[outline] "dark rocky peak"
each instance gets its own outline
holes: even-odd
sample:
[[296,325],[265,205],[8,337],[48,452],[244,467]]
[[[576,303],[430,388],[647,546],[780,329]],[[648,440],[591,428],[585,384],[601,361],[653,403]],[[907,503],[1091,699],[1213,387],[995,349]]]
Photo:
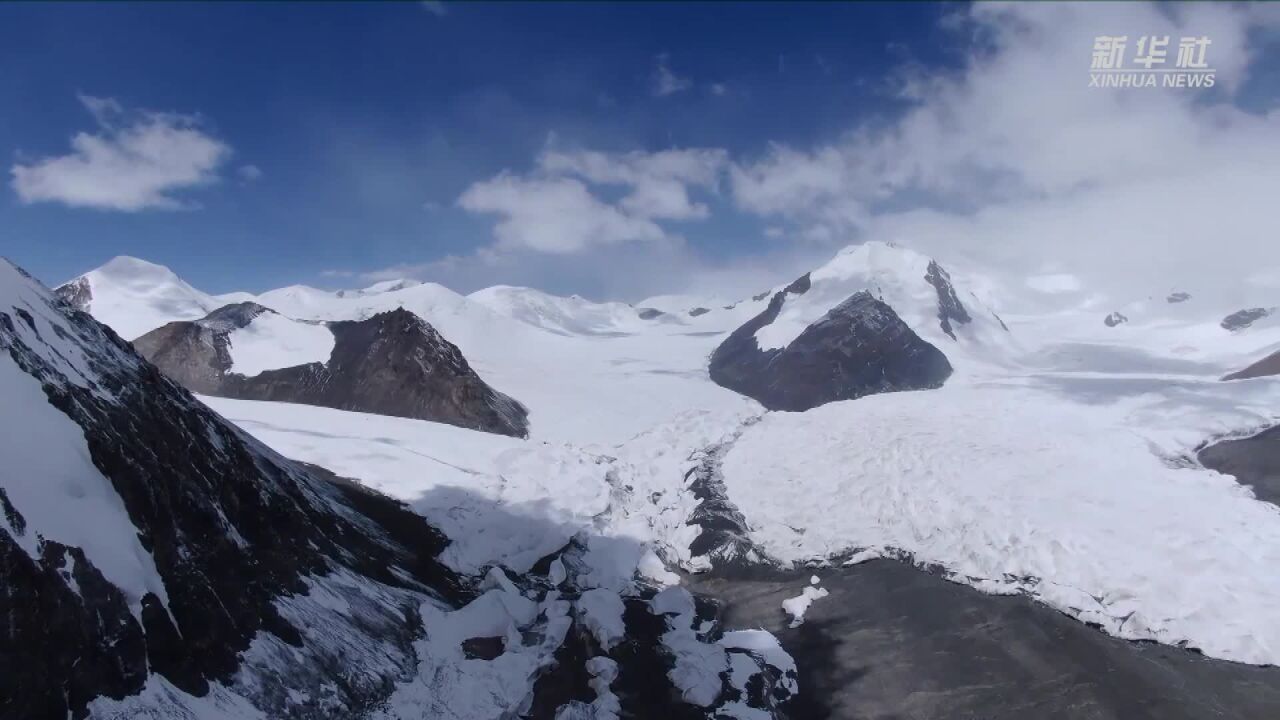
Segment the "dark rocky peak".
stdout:
[[959,299],[951,282],[949,273],[936,262],[931,260],[927,269],[925,280],[936,289],[938,300],[938,316],[941,329],[954,340],[956,336],[951,323],[966,324],[973,320]]
[[781,291],[786,294],[803,295],[811,288],[811,278],[810,273],[806,273],[799,277]]
[[696,307],[688,311],[688,314],[692,317],[697,317],[709,313],[710,309],[703,307]]
[[1104,319],[1104,324],[1108,327],[1115,327],[1121,324],[1128,322],[1128,318],[1120,312],[1116,311],[1107,315]]
[[645,320],[654,320],[667,314],[662,311],[654,308],[638,308],[637,313],[640,319]]
[[59,286],[54,291],[56,296],[75,310],[87,311],[92,300],[92,292],[89,280],[85,277],[81,277]]
[[199,325],[212,331],[225,333],[246,327],[257,317],[265,313],[275,314],[275,311],[253,302],[242,302],[225,305],[211,312],[202,319],[195,321]]
[[786,291],[776,293],[766,310],[734,331],[712,354],[709,369],[713,382],[753,398],[772,410],[802,411],[833,401],[852,399],[873,393],[941,387],[953,370],[942,351],[920,338],[888,305],[864,291],[854,294],[807,328],[785,348],[761,350],[754,334],[777,318],[785,302]]
[[1170,304],[1175,304],[1184,302],[1191,299],[1192,296],[1186,292],[1173,292],[1167,296],[1166,301]]
[[1245,309],[1235,312],[1227,316],[1221,321],[1220,326],[1229,331],[1236,331],[1244,329],[1248,327],[1258,320],[1262,319],[1270,315],[1274,312],[1274,308],[1270,308],[1254,307],[1256,308]]
[[[461,580],[434,560],[447,541],[420,517],[393,501],[313,475],[239,432],[136,354],[134,348],[85,313],[71,310],[43,288],[0,261],[0,372],[13,383],[0,411],[7,435],[9,471],[0,475],[0,601],[7,631],[0,634],[0,716],[19,718],[84,717],[94,697],[125,698],[139,693],[158,675],[190,696],[204,696],[217,681],[275,717],[352,717],[364,711],[415,666],[416,609],[424,603],[456,604],[466,597]],[[52,458],[83,457],[78,470],[57,482],[37,476],[46,465],[30,460],[46,450]],[[83,512],[94,542],[68,540],[78,532],[61,514]],[[242,652],[258,658],[247,676],[239,674],[248,662]],[[300,704],[286,703],[285,697],[309,698]]]

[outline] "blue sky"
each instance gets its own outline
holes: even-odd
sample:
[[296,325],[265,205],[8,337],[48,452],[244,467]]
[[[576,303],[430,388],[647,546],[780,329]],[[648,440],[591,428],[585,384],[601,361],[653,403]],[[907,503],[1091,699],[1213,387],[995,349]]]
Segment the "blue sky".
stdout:
[[[498,281],[604,297],[679,289],[690,281],[673,264],[752,278],[791,271],[866,231],[870,219],[920,207],[960,213],[1045,192],[1042,177],[1020,157],[978,173],[983,179],[1014,177],[1011,191],[978,196],[936,183],[923,160],[903,169],[883,161],[874,171],[895,179],[859,186],[850,167],[860,132],[876,136],[874,156],[914,131],[903,121],[925,104],[918,90],[938,81],[969,87],[983,57],[1038,52],[1034,32],[1074,33],[1066,46],[1086,68],[1095,13],[1074,9],[1059,22],[1048,16],[1021,16],[931,4],[409,3],[5,4],[0,9],[0,146],[9,169],[0,199],[0,251],[51,283],[61,281],[123,253],[159,261],[206,291],[258,290],[294,283],[339,287],[362,285],[391,274],[419,275],[467,291]],[[1221,51],[1243,57],[1233,89],[1206,97],[1261,117],[1277,97],[1275,64],[1257,62],[1257,49],[1273,48],[1271,18],[1169,16],[1148,7],[1097,25],[1100,30],[1133,22],[1138,32],[1170,20],[1174,30],[1221,26]],[[57,185],[45,162],[73,154],[71,138],[80,132],[111,146],[141,128],[163,134],[162,161],[136,175],[107,173],[106,190]],[[836,185],[826,185],[827,149],[841,156]],[[1235,29],[1264,37],[1247,50]],[[926,153],[927,139],[917,139],[900,154]],[[663,151],[703,153],[673,158],[650,162]],[[937,118],[973,107],[939,108]],[[981,142],[974,130],[960,142]]]
[[[62,280],[118,254],[133,254],[169,265],[196,284],[214,290],[324,281],[321,270],[367,270],[465,252],[489,241],[490,220],[458,210],[453,203],[469,184],[506,168],[525,169],[552,135],[561,142],[607,151],[712,146],[757,153],[769,140],[804,144],[836,135],[857,115],[891,102],[877,81],[905,53],[932,60],[946,56],[935,36],[936,7],[820,4],[447,4],[443,15],[417,3],[225,4],[93,4],[55,3],[0,6],[0,148],[9,159],[63,154],[73,133],[93,130],[93,120],[76,95],[113,98],[124,106],[199,115],[203,127],[234,151],[217,185],[173,193],[200,208],[127,212],[20,203],[12,190],[0,195],[0,250],[51,281]],[[758,228],[704,223],[690,241],[709,256],[743,251],[743,243],[759,243]],[[673,75],[691,86],[664,96],[654,93],[660,55]],[[261,169],[262,177],[248,184],[225,170],[248,164]]]

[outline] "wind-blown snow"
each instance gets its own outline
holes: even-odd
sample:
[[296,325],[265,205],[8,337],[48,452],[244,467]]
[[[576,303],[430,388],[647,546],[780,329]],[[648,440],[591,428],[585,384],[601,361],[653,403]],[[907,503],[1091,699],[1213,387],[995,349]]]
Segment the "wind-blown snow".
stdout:
[[316,362],[323,363],[327,362],[335,344],[333,333],[324,325],[297,321],[273,312],[265,312],[254,318],[247,326],[233,330],[229,335],[229,352],[233,363],[229,371],[252,377],[264,371]]

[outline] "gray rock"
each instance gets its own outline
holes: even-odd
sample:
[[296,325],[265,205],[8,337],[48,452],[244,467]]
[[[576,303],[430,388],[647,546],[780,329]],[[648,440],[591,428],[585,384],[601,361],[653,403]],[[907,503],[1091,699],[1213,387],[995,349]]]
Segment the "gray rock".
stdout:
[[1124,315],[1118,312],[1113,312],[1104,317],[1104,324],[1108,327],[1115,327],[1121,324],[1128,322],[1128,318]]
[[913,332],[889,306],[865,292],[856,293],[810,326],[785,348],[761,350],[754,333],[775,320],[792,288],[801,293],[809,288],[807,275],[774,297],[765,311],[733,332],[711,355],[709,370],[712,381],[755,399],[771,410],[803,411],[832,401],[852,399],[874,393],[940,387],[953,370],[943,353]]
[[1174,292],[1167,296],[1166,301],[1171,304],[1181,303],[1191,299],[1191,294],[1184,292]]
[[164,373],[192,391],[215,396],[307,404],[347,410],[436,421],[494,433],[522,437],[528,434],[527,410],[520,403],[488,386],[467,363],[460,350],[441,336],[433,327],[405,309],[395,309],[364,320],[326,323],[336,339],[329,361],[267,371],[251,377],[233,373],[227,338],[232,330],[244,327],[260,314],[274,311],[249,302],[222,307],[199,321],[170,323],[133,341],[136,348]]
[[1270,308],[1266,308],[1256,307],[1257,308],[1244,309],[1233,313],[1227,316],[1221,321],[1220,326],[1229,331],[1238,331],[1246,328],[1258,320],[1269,316],[1274,310]]
[[972,319],[958,297],[951,283],[949,273],[934,261],[930,261],[925,278],[935,289],[938,297],[938,316],[941,329],[953,339],[957,339],[952,324],[968,324]]

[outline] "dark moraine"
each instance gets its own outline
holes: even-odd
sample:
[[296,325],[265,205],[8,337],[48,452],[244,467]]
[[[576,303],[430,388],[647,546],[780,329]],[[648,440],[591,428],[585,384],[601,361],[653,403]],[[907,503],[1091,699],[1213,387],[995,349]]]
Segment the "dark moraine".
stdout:
[[[691,589],[720,598],[725,628],[763,628],[776,634],[798,663],[800,695],[783,708],[793,719],[923,720],[1199,720],[1203,719],[1272,720],[1280,717],[1280,668],[1251,666],[1211,659],[1185,649],[1116,639],[1024,597],[988,595],[896,560],[874,560],[851,568],[787,571],[758,568],[690,577]],[[830,595],[814,602],[800,628],[790,629],[780,602],[797,595],[816,571]]]
[[1198,454],[1198,459],[1205,467],[1233,476],[1242,484],[1251,486],[1257,499],[1280,505],[1280,426],[1275,426],[1250,437],[1221,441],[1204,448]]

